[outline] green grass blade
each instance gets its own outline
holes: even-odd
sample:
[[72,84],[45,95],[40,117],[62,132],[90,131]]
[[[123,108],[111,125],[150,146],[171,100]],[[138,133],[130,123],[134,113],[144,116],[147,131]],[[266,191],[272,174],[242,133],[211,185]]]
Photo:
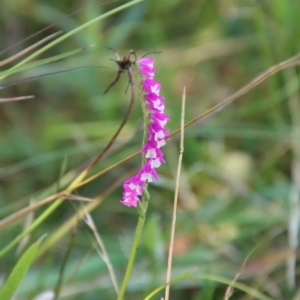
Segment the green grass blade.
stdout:
[[45,235],[38,240],[38,241],[28,248],[28,249],[19,260],[11,273],[8,278],[2,289],[0,291],[0,299],[3,300],[10,300],[13,295],[16,291],[18,287],[35,257],[38,248],[42,240],[44,239]]
[[[226,278],[216,275],[191,275],[191,272],[187,272],[175,277],[172,281],[171,279],[171,283],[175,283],[175,282],[191,278],[203,279],[210,280],[229,285],[234,287],[252,296],[256,299],[263,300],[273,300],[273,299],[265,295],[257,290],[246,285]],[[149,300],[153,298],[158,292],[162,291],[165,287],[165,285],[161,285],[144,298],[144,300]]]
[[43,59],[14,68],[12,68],[2,73],[3,74],[0,78],[0,80],[9,76],[10,75],[23,71],[30,69],[47,64],[53,62],[60,60],[78,53],[84,51],[84,50],[89,48],[90,47],[85,47],[83,48],[82,48],[70,51],[65,53],[50,57],[50,58]]
[[[7,71],[11,71],[21,66],[22,66],[39,55],[44,52],[73,35],[78,32],[99,21],[116,13],[136,4],[145,0],[135,0],[120,6],[106,13],[91,20],[76,28],[56,39],[42,48],[38,50],[32,54],[10,69]],[[6,77],[2,75],[2,73],[0,73],[2,76],[0,76],[2,79]]]

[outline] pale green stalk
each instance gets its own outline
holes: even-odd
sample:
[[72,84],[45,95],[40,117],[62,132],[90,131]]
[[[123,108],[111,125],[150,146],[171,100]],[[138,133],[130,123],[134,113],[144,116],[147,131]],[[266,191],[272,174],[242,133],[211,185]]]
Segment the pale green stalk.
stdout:
[[122,300],[124,296],[128,283],[131,273],[136,254],[140,239],[146,216],[146,213],[149,201],[149,194],[146,188],[143,192],[142,200],[140,201],[138,209],[139,214],[139,218],[131,250],[126,270],[118,296],[117,300]]

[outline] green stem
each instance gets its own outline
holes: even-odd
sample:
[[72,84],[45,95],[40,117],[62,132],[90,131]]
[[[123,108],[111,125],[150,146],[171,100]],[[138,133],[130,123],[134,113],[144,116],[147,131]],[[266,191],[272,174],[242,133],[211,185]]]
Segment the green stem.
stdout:
[[[124,277],[119,294],[117,300],[122,300],[128,283],[133,266],[138,246],[141,237],[142,231],[144,225],[150,196],[147,190],[147,183],[145,183],[141,201],[139,202],[138,207],[139,218],[131,250],[128,263]],[[141,101],[142,110],[143,112],[144,125],[143,146],[147,141],[148,137],[149,115],[144,99],[144,95],[141,84],[138,85],[139,93],[139,97]],[[136,65],[133,69],[135,76],[131,76],[141,83],[141,77],[139,74],[137,66]],[[144,165],[146,159],[145,154],[142,157],[142,165]]]
[[135,259],[136,253],[141,236],[144,224],[149,200],[149,196],[148,192],[144,189],[142,200],[140,204],[139,211],[139,218],[131,250],[130,254],[129,259],[124,277],[119,294],[117,300],[122,300],[127,286]]

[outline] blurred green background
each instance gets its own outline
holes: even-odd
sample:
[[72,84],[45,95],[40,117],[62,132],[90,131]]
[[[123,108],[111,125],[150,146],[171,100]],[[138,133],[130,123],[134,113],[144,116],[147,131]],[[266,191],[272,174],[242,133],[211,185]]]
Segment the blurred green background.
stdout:
[[[166,111],[170,117],[168,128],[171,132],[180,126],[181,98],[183,87],[187,90],[186,121],[192,119],[223,100],[266,69],[300,51],[300,2],[276,0],[212,0],[170,1],[147,0],[89,27],[42,54],[39,58],[45,58],[90,45],[94,46],[72,57],[23,72],[6,79],[1,84],[43,74],[80,67],[87,67],[18,84],[2,90],[1,97],[36,95],[32,100],[0,104],[0,218],[5,217],[32,202],[38,201],[60,188],[62,172],[77,172],[103,149],[119,125],[129,104],[130,95],[124,93],[128,80],[125,75],[104,97],[100,96],[116,75],[116,65],[109,59],[115,56],[106,46],[117,49],[122,56],[130,49],[137,49],[140,56],[149,51],[162,51],[155,55],[156,77],[162,84],[162,93],[166,98]],[[300,153],[299,138],[300,108],[298,67],[292,67],[277,74],[213,116],[189,127],[186,131],[173,266],[173,277],[196,266],[198,274],[213,274],[232,279],[239,273],[239,280],[275,299],[300,299],[298,264],[293,276],[291,246],[296,243],[299,219]],[[175,135],[164,148],[167,164],[159,168],[160,180],[150,186],[151,201],[143,237],[126,299],[142,299],[152,290],[164,282],[179,145],[179,137]],[[0,12],[0,46],[3,50],[48,25],[56,23],[53,27],[29,40],[14,46],[1,55],[1,61],[57,30],[66,32],[128,1],[119,1],[102,4],[98,1],[64,1],[2,0]],[[66,277],[73,276],[64,285],[60,299],[114,299],[115,295],[105,265],[93,247],[94,237],[82,220],[78,225],[74,246],[67,264]],[[119,205],[122,192],[121,185],[91,213],[103,239],[120,283],[123,275],[137,219],[136,210]],[[62,262],[68,247],[70,232],[36,261],[20,287],[16,299],[33,299],[41,292],[55,287]],[[142,125],[140,104],[136,103],[132,115],[112,149],[91,172],[95,173],[139,150],[141,145]],[[224,299],[227,285],[207,280],[187,279],[172,286],[171,299]],[[76,191],[78,195],[91,198],[97,197],[105,188],[127,174],[131,175],[139,169],[140,160],[139,156]],[[78,202],[65,201],[52,215],[31,234],[28,244],[32,243],[45,233],[52,235],[81,207]],[[15,264],[19,254],[14,248],[0,260],[0,276],[2,281]],[[24,219],[0,232],[1,249],[23,230]],[[229,299],[256,299],[236,289]],[[32,217],[37,217],[44,211],[42,207]],[[79,8],[79,13],[65,17]],[[290,264],[290,270],[285,269],[287,260]]]

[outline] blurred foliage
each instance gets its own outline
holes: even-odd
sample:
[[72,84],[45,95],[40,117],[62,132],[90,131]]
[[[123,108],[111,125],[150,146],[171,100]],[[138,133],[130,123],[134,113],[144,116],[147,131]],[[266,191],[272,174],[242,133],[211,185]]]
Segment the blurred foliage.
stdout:
[[[66,172],[80,169],[103,149],[118,126],[129,103],[129,95],[124,93],[127,83],[126,75],[106,96],[100,96],[116,75],[116,65],[110,59],[115,55],[106,46],[117,49],[122,56],[130,49],[139,49],[141,55],[149,51],[162,51],[155,55],[157,72],[167,104],[166,110],[170,117],[169,128],[171,132],[180,126],[181,93],[185,85],[187,90],[186,120],[190,120],[223,100],[267,68],[300,52],[300,2],[296,0],[229,0],[153,1],[148,0],[112,16],[82,31],[38,57],[45,58],[90,45],[94,46],[72,57],[23,72],[6,79],[2,84],[38,75],[81,67],[85,67],[24,82],[2,90],[2,98],[34,94],[36,99],[0,105],[0,217],[5,216],[60,189],[63,165],[66,160]],[[299,188],[297,160],[300,156],[299,137],[299,71],[297,66],[280,72],[217,114],[188,128],[185,134],[185,147],[173,267],[174,276],[196,267],[198,273],[220,275],[232,279],[239,273],[239,280],[275,299],[299,299],[300,290],[289,288],[286,282],[286,261],[290,254],[287,228],[296,221],[288,208],[294,183]],[[61,30],[67,32],[89,20],[126,2],[120,1],[101,3],[93,0],[79,1],[64,1],[2,0],[0,14],[0,49],[15,45],[2,53],[1,60],[23,49],[51,33]],[[179,136],[174,136],[165,148],[166,164],[159,169],[160,181],[150,186],[151,202],[142,243],[139,248],[138,257],[128,292],[128,299],[141,299],[164,281],[176,168],[179,146]],[[67,269],[61,299],[114,299],[115,295],[104,263],[93,248],[94,238],[84,222],[80,222]],[[136,210],[119,205],[122,191],[121,185],[91,213],[121,282],[137,218]],[[20,288],[16,299],[32,299],[44,290],[55,289],[60,269],[70,239],[66,236],[34,262],[36,268],[31,268]],[[140,107],[137,103],[129,120],[111,151],[91,172],[95,173],[139,150],[142,135]],[[224,299],[226,285],[208,280],[187,280],[172,285],[171,299]],[[135,158],[76,191],[79,196],[94,198],[120,177],[133,174],[139,168],[140,158]],[[78,201],[65,201],[29,238],[31,244],[45,233],[53,234],[81,207]],[[0,277],[2,281],[14,266],[20,253],[15,249],[1,258]],[[21,232],[25,224],[23,220],[0,232],[1,249]],[[243,292],[235,290],[229,299],[255,299]],[[42,34],[20,43],[26,37],[51,24],[55,24]],[[44,208],[40,208],[33,217],[40,215]],[[299,287],[298,264],[296,281]]]

